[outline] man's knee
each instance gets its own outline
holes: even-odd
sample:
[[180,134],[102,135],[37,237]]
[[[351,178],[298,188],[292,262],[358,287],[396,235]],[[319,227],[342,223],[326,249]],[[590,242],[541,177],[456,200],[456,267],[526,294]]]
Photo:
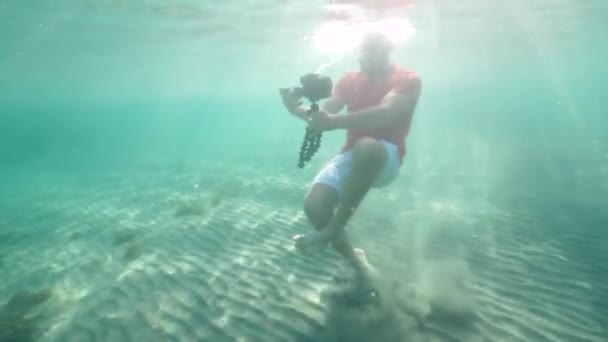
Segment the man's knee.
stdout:
[[336,190],[327,185],[318,183],[313,185],[304,202],[304,206],[303,208],[306,215],[315,225],[319,224],[320,225],[325,224],[325,221],[329,220],[338,201]]
[[355,145],[353,151],[353,159],[356,166],[363,166],[373,168],[377,167],[378,168],[382,167],[387,160],[388,159],[388,155],[383,143],[377,140],[370,138],[361,138]]
[[314,198],[313,197],[312,199],[310,195],[308,196],[307,196],[304,202],[303,209],[306,215],[310,217],[311,216],[316,216],[319,211],[320,207],[320,205],[316,202]]

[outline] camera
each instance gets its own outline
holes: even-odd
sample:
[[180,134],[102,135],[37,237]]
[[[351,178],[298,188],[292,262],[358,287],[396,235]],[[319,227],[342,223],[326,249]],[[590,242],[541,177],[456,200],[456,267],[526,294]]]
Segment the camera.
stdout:
[[308,99],[313,104],[320,100],[330,97],[332,91],[333,85],[331,79],[328,77],[324,76],[314,73],[310,73],[300,77],[301,87],[292,88],[292,91],[298,96],[304,97]]
[[[308,111],[308,115],[319,110],[319,108],[316,102],[331,96],[333,86],[331,78],[314,73],[310,73],[300,77],[301,87],[292,88],[292,92],[297,96],[307,98],[311,103],[310,109]],[[313,133],[311,129],[307,127],[305,136],[300,149],[298,167],[303,168],[305,163],[311,160],[312,157],[316,152],[320,146],[321,138],[321,134]]]

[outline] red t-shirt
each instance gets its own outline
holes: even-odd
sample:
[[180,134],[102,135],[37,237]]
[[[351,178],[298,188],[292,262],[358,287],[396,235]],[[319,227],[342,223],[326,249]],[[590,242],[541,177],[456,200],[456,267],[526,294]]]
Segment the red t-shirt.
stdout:
[[348,112],[359,111],[379,104],[385,95],[391,91],[409,95],[414,104],[411,108],[411,113],[404,113],[399,122],[391,122],[389,125],[372,129],[347,129],[347,140],[341,151],[345,152],[353,148],[358,139],[365,137],[388,141],[398,146],[400,160],[401,164],[406,153],[405,141],[411,126],[411,121],[421,90],[421,80],[415,72],[406,70],[392,65],[390,74],[383,80],[371,82],[366,74],[360,71],[346,73],[338,82],[334,88],[334,95],[340,98],[346,103]]

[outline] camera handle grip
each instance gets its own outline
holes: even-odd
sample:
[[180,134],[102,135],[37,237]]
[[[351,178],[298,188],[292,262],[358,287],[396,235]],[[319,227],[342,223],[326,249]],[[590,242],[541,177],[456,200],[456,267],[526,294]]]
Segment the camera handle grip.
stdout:
[[308,114],[310,115],[311,113],[319,111],[319,107],[317,103],[312,103],[310,107],[307,111],[307,115]]

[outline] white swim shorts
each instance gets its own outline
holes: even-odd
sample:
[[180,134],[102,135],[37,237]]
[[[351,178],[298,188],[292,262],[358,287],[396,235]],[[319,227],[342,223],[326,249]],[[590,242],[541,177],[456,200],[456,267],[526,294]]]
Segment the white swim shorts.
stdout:
[[[330,160],[317,175],[313,180],[313,184],[318,183],[326,184],[336,189],[338,193],[339,198],[342,198],[342,192],[345,181],[351,171],[352,163],[352,150],[339,154]],[[387,162],[372,184],[373,189],[383,187],[391,183],[400,174],[400,161],[398,148],[395,144],[382,140],[388,154],[388,158]]]

